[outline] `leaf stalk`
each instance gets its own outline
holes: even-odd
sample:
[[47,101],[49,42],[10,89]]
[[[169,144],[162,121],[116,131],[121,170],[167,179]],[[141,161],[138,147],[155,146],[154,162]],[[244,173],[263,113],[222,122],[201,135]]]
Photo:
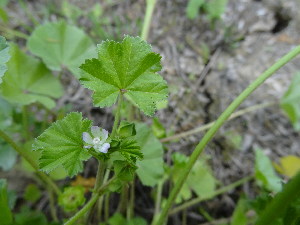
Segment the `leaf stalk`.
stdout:
[[54,192],[58,195],[62,192],[60,190],[58,187],[52,180],[52,179],[45,174],[39,171],[38,165],[32,157],[12,140],[6,133],[1,130],[0,131],[0,137],[1,137],[16,151],[33,167],[37,174],[40,178],[42,180],[50,187],[51,187]]

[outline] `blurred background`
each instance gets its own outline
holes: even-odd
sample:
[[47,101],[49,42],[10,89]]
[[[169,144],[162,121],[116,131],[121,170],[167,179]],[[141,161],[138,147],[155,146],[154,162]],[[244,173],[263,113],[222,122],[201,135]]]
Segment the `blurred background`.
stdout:
[[[0,34],[10,42],[18,44],[23,51],[28,51],[27,40],[36,27],[47,22],[54,22],[62,20],[81,29],[92,39],[93,43],[98,44],[107,39],[119,41],[123,39],[124,35],[141,36],[151,44],[154,51],[162,55],[163,68],[161,74],[169,85],[169,103],[162,103],[154,118],[164,127],[165,135],[161,137],[165,147],[165,161],[169,163],[172,153],[177,152],[189,155],[203,135],[204,131],[193,130],[215,120],[238,94],[242,92],[251,82],[278,59],[300,43],[300,0],[157,0],[151,18],[151,9],[148,30],[143,30],[147,5],[145,0],[85,0],[55,0],[51,1],[41,0],[0,0]],[[254,167],[254,149],[259,148],[275,163],[279,163],[281,157],[289,155],[299,156],[300,143],[299,134],[280,105],[281,98],[287,90],[293,78],[300,70],[299,58],[296,58],[268,80],[240,106],[240,114],[221,128],[214,139],[206,149],[209,164],[217,181],[225,185],[252,174]],[[62,115],[69,111],[79,111],[106,129],[111,129],[114,117],[112,108],[93,108],[89,90],[83,88],[69,70],[63,68],[61,72],[55,72],[55,76],[61,76],[64,92],[63,96],[57,100],[54,110]],[[229,217],[232,213],[241,192],[255,196],[255,190],[251,189],[251,184],[247,183],[235,190],[202,204],[213,218]],[[0,158],[0,177],[9,179],[9,188],[22,195],[31,178],[18,171],[18,165],[3,166]],[[144,196],[150,188],[137,184],[137,207],[144,207],[140,214],[147,219],[152,214],[153,203]],[[96,160],[91,159],[86,164],[86,169],[81,175],[86,178],[95,176]],[[193,211],[188,211],[189,224],[199,224],[203,218]],[[152,119],[140,115],[139,119],[151,124]],[[45,200],[36,207],[42,209],[47,208]],[[172,224],[179,224],[174,216]],[[156,2],[148,0],[148,5]],[[44,114],[37,113],[41,118]],[[35,108],[30,108],[34,114]],[[50,116],[50,121],[55,118]],[[61,183],[71,182],[66,180]],[[73,46],[74,50],[79,46]]]

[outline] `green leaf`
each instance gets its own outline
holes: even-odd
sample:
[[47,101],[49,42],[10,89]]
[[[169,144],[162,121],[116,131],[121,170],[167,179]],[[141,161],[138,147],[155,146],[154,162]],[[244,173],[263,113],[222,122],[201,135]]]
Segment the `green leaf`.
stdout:
[[123,138],[124,138],[136,135],[136,132],[135,125],[136,124],[125,121],[121,121],[121,122],[118,129],[118,135]]
[[108,41],[102,42],[98,47],[98,59],[91,59],[87,60],[80,67],[84,72],[81,79],[81,83],[86,87],[94,91],[93,98],[94,104],[95,106],[104,107],[113,105],[116,101],[119,94],[122,93],[131,102],[142,110],[147,115],[153,115],[155,111],[157,102],[167,99],[167,85],[161,76],[157,73],[161,68],[160,60],[161,56],[153,52],[150,45],[138,37],[125,36],[122,42]]
[[80,70],[78,69],[79,65],[83,63],[86,58],[96,57],[96,53],[94,49],[94,45],[90,38],[81,30],[74,26],[69,25],[63,21],[53,23],[47,23],[36,28],[28,40],[28,47],[31,52],[36,55],[42,58],[45,63],[50,70],[61,71],[65,67],[69,69],[77,77],[79,77]]
[[[64,168],[61,166],[58,167],[50,172],[49,171],[49,176],[54,180],[60,180],[65,179],[68,175]],[[32,147],[33,141],[28,141],[30,142],[26,142],[23,146],[23,150],[28,153],[25,154],[30,154],[33,160],[38,161],[41,156],[41,152],[39,151],[32,151]],[[23,157],[21,160],[22,169],[29,172],[35,172],[35,170]]]
[[294,77],[288,89],[285,93],[281,100],[281,104],[280,105],[282,109],[286,114],[293,125],[295,130],[299,131],[300,129],[300,91],[299,87],[300,83],[300,73],[297,73]]
[[265,188],[270,191],[277,192],[281,191],[282,186],[281,181],[281,180],[275,173],[274,169],[273,169],[271,160],[264,154],[262,150],[256,148],[255,153],[255,173],[256,181]]
[[13,149],[6,143],[1,140],[0,141],[0,168],[1,168],[5,171],[7,171],[11,169],[15,164],[16,163],[17,155],[16,151]]
[[204,0],[189,0],[186,10],[186,14],[189,19],[195,19],[198,14],[198,12],[201,6],[203,6],[205,2]]
[[109,217],[108,224],[111,225],[122,225],[126,224],[126,219],[122,216],[123,215],[119,213],[115,213],[110,219]]
[[71,212],[77,210],[78,208],[79,207],[83,205],[86,199],[84,198],[85,188],[81,186],[76,186],[74,187],[68,187],[64,188],[64,192],[61,194],[59,196],[58,202],[61,207],[67,212]]
[[21,212],[15,215],[15,220],[14,225],[34,225],[32,224],[41,225],[48,225],[47,219],[45,215],[41,212],[36,211],[32,211],[27,207],[22,207]]
[[75,22],[76,24],[76,20],[83,14],[83,12],[80,8],[75,5],[71,3],[70,4],[68,0],[63,0],[62,4],[61,8],[62,6],[62,11],[63,15],[67,17],[69,19]]
[[127,220],[119,213],[115,213],[110,219],[109,217],[108,224],[111,225],[147,225],[147,221],[144,219],[140,217],[136,217],[129,220]]
[[0,0],[0,7],[2,8],[7,6],[9,0]]
[[24,197],[25,200],[34,203],[39,199],[40,199],[41,195],[41,192],[38,187],[34,184],[29,184],[26,188],[25,190]]
[[117,159],[125,159],[127,162],[135,166],[137,159],[143,159],[143,155],[141,151],[141,149],[134,135],[133,137],[122,138],[121,140],[117,140],[113,139],[111,143],[111,146],[108,153],[110,154],[113,153],[117,152],[117,153],[121,154],[121,158],[119,158],[119,155],[118,154],[114,154],[113,158],[117,157]]
[[0,106],[1,110],[0,111],[0,129],[5,130],[10,127],[12,126],[13,120],[12,116],[13,110],[12,106],[5,100],[0,96]]
[[300,223],[300,199],[299,197],[295,199],[294,198],[291,204],[287,209],[284,216],[283,217],[283,225],[299,225]]
[[163,163],[163,147],[159,140],[156,138],[151,130],[146,124],[138,123],[136,126],[137,132],[136,137],[139,145],[144,156],[143,160],[137,162],[138,169],[136,171],[139,178],[143,184],[149,186],[153,186],[157,184],[164,175]]
[[43,63],[36,59],[28,56],[18,49],[17,45],[11,45],[10,49],[11,59],[7,64],[8,66],[8,70],[3,78],[3,82],[0,86],[0,91],[3,97],[7,100],[13,103],[17,103],[21,105],[27,105],[36,102],[38,102],[44,105],[48,108],[53,108],[55,105],[53,98],[57,98],[61,96],[63,92],[62,87],[58,79],[53,76]]
[[86,119],[82,120],[82,116],[81,113],[74,112],[69,114],[64,118],[54,123],[38,137],[36,139],[33,145],[33,149],[41,151],[41,158],[39,159],[39,163],[40,169],[46,172],[49,172],[58,167],[62,165],[67,172],[69,176],[73,176],[82,171],[83,167],[82,161],[89,159],[91,157],[83,146],[82,133],[88,131],[92,123],[90,120]]
[[[214,193],[216,186],[216,180],[212,174],[211,170],[208,166],[206,162],[206,158],[197,161],[191,171],[181,191],[177,197],[176,203],[180,203],[183,200],[189,200],[192,196],[192,190],[199,196],[206,198],[210,197]],[[176,183],[180,174],[181,174],[188,161],[188,157],[184,155],[179,153],[174,153],[172,157],[174,164],[173,169],[172,167],[171,174],[173,183]]]
[[245,225],[249,224],[247,222],[246,209],[247,211],[247,201],[245,199],[241,198],[238,202],[238,203],[234,211],[231,221],[231,225]]
[[132,181],[134,177],[135,171],[137,168],[137,167],[130,164],[126,161],[118,160],[116,160],[113,162],[114,166],[114,170],[116,175],[120,180],[125,181]]
[[209,0],[208,2],[207,0],[206,10],[208,14],[209,19],[212,20],[220,19],[223,13],[225,12],[227,4],[227,0]]
[[166,130],[163,125],[159,120],[158,118],[153,118],[153,122],[151,127],[153,132],[156,137],[160,139],[166,137]]
[[9,19],[8,15],[5,9],[1,8],[0,9],[0,17],[4,23],[6,23],[10,20]]
[[4,74],[7,70],[7,68],[6,64],[10,58],[9,51],[9,47],[4,37],[0,36],[0,85],[2,82],[2,78]]
[[9,207],[8,196],[7,187],[7,183],[5,179],[0,179],[0,216],[0,225],[9,225],[11,224],[13,220],[11,211]]

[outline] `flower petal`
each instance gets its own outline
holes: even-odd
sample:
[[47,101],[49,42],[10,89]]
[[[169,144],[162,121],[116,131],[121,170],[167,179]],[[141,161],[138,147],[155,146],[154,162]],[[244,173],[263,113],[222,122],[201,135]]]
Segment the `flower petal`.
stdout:
[[102,129],[102,133],[101,138],[102,136],[102,141],[103,141],[107,140],[108,136],[108,131],[104,129]]
[[101,150],[100,151],[100,152],[105,153],[107,153],[109,148],[110,148],[110,144],[108,143],[104,143],[102,146]]
[[92,126],[91,129],[92,135],[95,137],[99,137],[100,139],[102,134],[99,127],[97,126]]
[[84,146],[84,148],[89,149],[93,146]]
[[93,140],[90,135],[89,133],[85,132],[83,132],[82,137],[83,141],[89,144],[93,144]]

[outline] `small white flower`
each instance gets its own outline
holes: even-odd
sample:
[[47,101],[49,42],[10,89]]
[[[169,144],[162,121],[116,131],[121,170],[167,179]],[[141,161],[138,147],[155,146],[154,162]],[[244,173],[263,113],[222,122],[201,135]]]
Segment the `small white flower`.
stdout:
[[108,131],[104,130],[106,129],[101,129],[97,126],[92,126],[91,128],[91,132],[93,137],[88,133],[87,132],[83,132],[82,136],[83,140],[86,144],[85,146],[84,144],[84,148],[92,148],[92,147],[97,151],[104,153],[108,153],[107,152],[110,147],[110,144],[106,142],[106,141],[108,137]]

